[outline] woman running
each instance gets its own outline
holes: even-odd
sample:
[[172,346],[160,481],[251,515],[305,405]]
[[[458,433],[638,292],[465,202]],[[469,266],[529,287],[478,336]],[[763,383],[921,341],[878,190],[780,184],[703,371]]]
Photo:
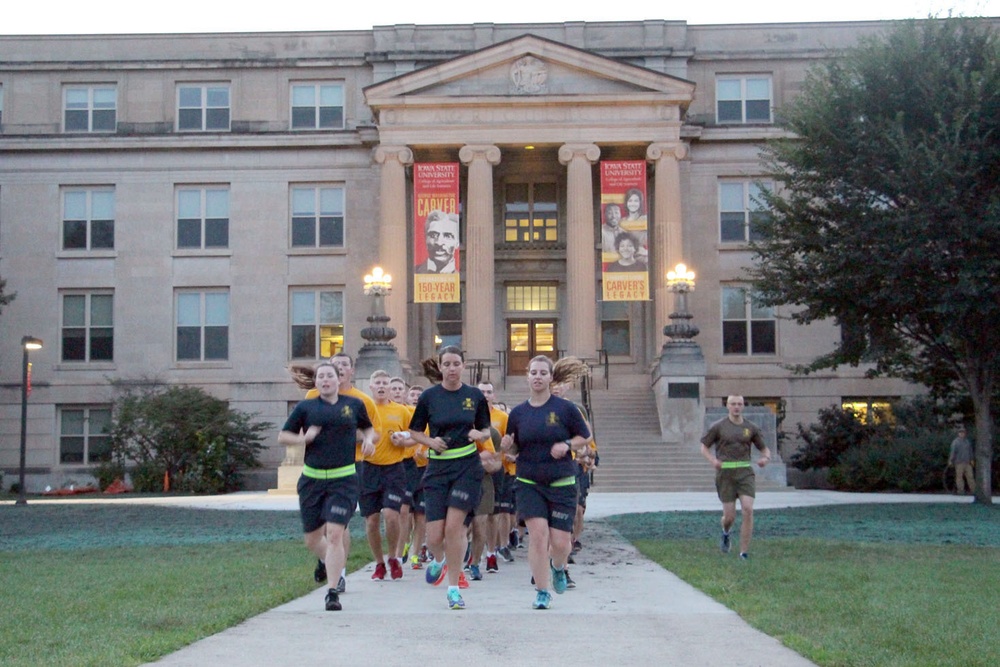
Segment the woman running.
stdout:
[[584,363],[567,358],[561,362],[559,377],[554,377],[552,360],[545,356],[537,356],[530,361],[528,371],[529,399],[512,410],[509,416],[507,433],[502,440],[502,450],[517,452],[516,470],[517,474],[516,500],[518,511],[524,518],[530,538],[528,558],[536,588],[533,609],[549,609],[551,605],[550,587],[559,595],[567,589],[566,566],[572,545],[572,532],[577,506],[576,468],[571,452],[584,449],[590,438],[590,431],[581,413],[572,402],[552,395],[549,386],[566,382],[587,371]]
[[458,347],[448,346],[441,349],[436,360],[425,362],[425,371],[431,380],[440,379],[440,383],[425,390],[419,398],[409,425],[409,431],[397,432],[393,437],[404,441],[408,438],[429,448],[429,461],[424,478],[424,494],[427,544],[434,556],[426,571],[426,582],[439,585],[447,575],[449,583],[447,598],[450,609],[465,609],[465,603],[459,591],[459,583],[464,555],[467,547],[467,528],[471,513],[478,505],[484,471],[476,444],[490,439],[490,416],[487,400],[480,390],[463,383],[464,354]]

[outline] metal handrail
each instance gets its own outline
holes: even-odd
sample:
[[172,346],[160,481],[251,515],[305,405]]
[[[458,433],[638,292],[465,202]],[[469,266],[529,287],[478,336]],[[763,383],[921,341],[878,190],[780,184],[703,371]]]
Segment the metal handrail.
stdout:
[[598,350],[598,364],[603,365],[603,369],[605,382],[605,390],[609,389],[609,356],[606,348],[602,348]]
[[507,367],[506,360],[507,350],[497,350],[498,360],[498,364],[500,369],[502,380],[502,385],[504,392],[506,389]]

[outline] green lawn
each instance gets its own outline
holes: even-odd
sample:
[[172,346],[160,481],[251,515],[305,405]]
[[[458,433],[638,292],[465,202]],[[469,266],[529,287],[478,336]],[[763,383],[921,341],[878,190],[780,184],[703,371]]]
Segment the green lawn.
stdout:
[[1000,585],[1000,511],[971,505],[875,505],[759,511],[755,513],[757,535],[749,564],[718,553],[718,513],[660,513],[614,517],[613,522],[644,554],[741,615],[749,623],[824,667],[993,666],[1000,656],[1000,608],[995,597]]

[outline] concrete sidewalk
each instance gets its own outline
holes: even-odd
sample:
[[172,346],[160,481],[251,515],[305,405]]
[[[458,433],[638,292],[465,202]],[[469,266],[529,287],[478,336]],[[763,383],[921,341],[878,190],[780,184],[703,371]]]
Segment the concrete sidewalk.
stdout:
[[[462,593],[468,606],[464,611],[450,611],[445,603],[446,588],[426,585],[423,570],[413,572],[407,564],[401,581],[371,581],[372,565],[348,576],[342,612],[325,612],[323,603],[327,586],[163,658],[154,664],[168,666],[241,665],[437,665],[505,665],[572,664],[578,667],[659,664],[691,666],[803,666],[813,664],[765,634],[751,628],[740,617],[644,557],[601,519],[614,514],[653,511],[720,509],[715,493],[610,494],[594,493],[589,497],[585,547],[570,570],[578,586],[555,598],[551,611],[532,611],[533,590],[524,550],[516,550],[514,563],[500,563],[500,573],[489,574]],[[758,493],[756,508],[872,502],[969,502],[969,498],[935,495],[885,494],[849,494],[819,490]],[[224,509],[296,509],[295,497],[245,493],[211,498],[157,499],[159,503]],[[368,548],[356,540],[354,549]]]

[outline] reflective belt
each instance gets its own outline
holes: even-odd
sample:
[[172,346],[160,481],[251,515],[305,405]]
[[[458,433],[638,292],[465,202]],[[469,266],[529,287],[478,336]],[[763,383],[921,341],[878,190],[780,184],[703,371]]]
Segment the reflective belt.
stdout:
[[475,453],[477,448],[475,443],[471,443],[458,449],[446,449],[444,452],[440,453],[430,450],[428,455],[430,459],[443,460],[448,460],[460,458]]
[[723,461],[721,465],[722,469],[729,469],[751,467],[751,462],[747,461]]
[[324,469],[314,468],[304,464],[302,473],[304,476],[316,479],[337,479],[350,476],[356,474],[356,465],[353,463],[348,465],[331,469]]
[[[576,483],[576,476],[570,476],[559,479],[548,485],[550,487],[563,487],[573,485]],[[516,477],[517,480],[524,483],[532,485],[538,485],[537,482],[520,477]]]

